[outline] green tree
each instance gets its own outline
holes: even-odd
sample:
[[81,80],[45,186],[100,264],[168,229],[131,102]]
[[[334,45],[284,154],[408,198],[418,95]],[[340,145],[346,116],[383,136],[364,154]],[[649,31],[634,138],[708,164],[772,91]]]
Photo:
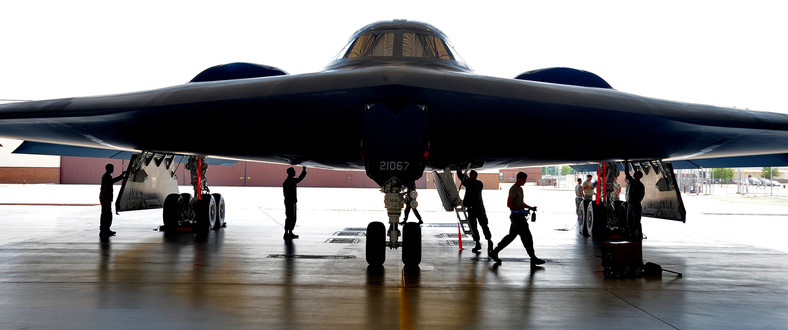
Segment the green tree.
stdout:
[[734,170],[730,168],[715,168],[712,170],[715,178],[720,180],[723,181],[729,181],[733,179],[734,175]]
[[564,175],[575,174],[576,172],[569,166],[565,166],[567,165],[563,166],[562,166],[561,170],[561,174]]
[[[774,178],[778,177],[780,174],[779,170],[777,168],[769,167],[763,167],[762,170],[761,178],[771,179]],[[771,172],[771,177],[770,175]]]
[[555,166],[544,166],[546,167],[542,167],[542,174],[545,175],[557,175],[557,167]]

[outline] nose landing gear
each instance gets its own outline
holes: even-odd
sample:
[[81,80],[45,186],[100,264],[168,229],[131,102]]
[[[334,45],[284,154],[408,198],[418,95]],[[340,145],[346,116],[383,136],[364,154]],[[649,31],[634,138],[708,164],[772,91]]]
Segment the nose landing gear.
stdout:
[[[385,194],[384,198],[384,202],[389,218],[389,228],[387,232],[385,226],[382,222],[372,222],[367,226],[366,259],[370,266],[380,266],[385,262],[386,246],[390,249],[396,249],[402,246],[402,259],[405,266],[418,266],[421,261],[421,228],[417,222],[405,223],[401,233],[399,229],[399,219],[403,209],[405,200],[405,186],[397,178],[392,178],[385,185],[381,187],[381,191]],[[398,241],[400,236],[402,236],[402,242]],[[388,240],[384,237],[388,235]]]

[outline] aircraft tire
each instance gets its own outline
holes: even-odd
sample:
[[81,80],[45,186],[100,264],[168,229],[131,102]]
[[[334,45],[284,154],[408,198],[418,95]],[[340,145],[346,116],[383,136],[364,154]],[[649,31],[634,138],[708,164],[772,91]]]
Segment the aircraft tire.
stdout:
[[216,193],[212,195],[215,201],[217,210],[216,213],[216,218],[214,223],[213,230],[217,230],[221,229],[224,225],[225,221],[225,201],[221,194]]
[[626,228],[627,226],[626,222],[627,220],[627,212],[628,206],[627,202],[621,202],[620,201],[619,206],[616,210],[616,217],[618,221],[618,226]]
[[184,204],[187,205],[191,202],[192,196],[190,193],[181,193],[180,195],[182,196]]
[[587,209],[586,216],[586,230],[589,236],[596,238],[599,238],[603,233],[606,226],[606,210],[603,206],[597,205],[594,203],[590,203]]
[[587,236],[594,237],[594,233],[593,229],[595,224],[596,216],[598,216],[598,211],[595,206],[595,204],[593,201],[587,206],[586,213],[586,218],[585,220]]
[[421,228],[419,224],[415,222],[408,222],[403,227],[402,260],[406,267],[414,267],[419,265],[421,261],[422,255],[421,232]]
[[176,232],[178,226],[178,222],[182,220],[181,210],[182,210],[184,206],[183,197],[179,194],[169,194],[165,199],[163,206],[163,222],[165,233],[172,233]]
[[578,220],[578,226],[579,234],[584,236],[588,236],[589,234],[587,230],[586,220],[587,218],[587,213],[588,205],[593,201],[587,200],[583,200],[580,205],[581,208],[580,213],[581,211],[581,216]]
[[194,230],[195,233],[206,233],[213,228],[216,220],[217,208],[215,199],[210,195],[204,195],[196,204],[196,224]]
[[372,222],[367,226],[366,237],[366,260],[370,266],[381,266],[385,262],[386,234],[386,230],[385,225],[381,222]]

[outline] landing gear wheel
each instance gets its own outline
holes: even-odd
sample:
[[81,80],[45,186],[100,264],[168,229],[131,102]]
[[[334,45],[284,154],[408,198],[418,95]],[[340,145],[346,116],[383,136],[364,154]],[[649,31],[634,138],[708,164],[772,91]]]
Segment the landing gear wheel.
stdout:
[[171,194],[167,196],[163,205],[163,222],[165,233],[170,234],[176,232],[179,223],[182,219],[182,211],[185,205],[183,199],[183,197],[179,194]]
[[203,195],[201,199],[196,201],[196,226],[194,230],[197,233],[206,233],[214,227],[217,213],[217,205],[212,195]]
[[385,225],[381,222],[372,222],[367,226],[366,237],[366,260],[370,266],[380,266],[385,262],[386,234],[386,230]]
[[189,204],[192,198],[192,195],[189,193],[181,193],[180,195],[182,196],[184,204],[187,205]]
[[406,267],[417,267],[420,263],[422,254],[421,243],[421,228],[418,223],[412,222],[408,222],[403,227],[402,260]]
[[225,201],[221,194],[215,193],[217,194],[212,194],[216,204],[216,217],[214,225],[212,229],[214,230],[218,230],[224,226],[225,220]]
[[606,209],[602,206],[591,203],[588,207],[586,213],[586,231],[591,237],[598,238],[602,236],[607,223]]
[[583,235],[584,236],[589,236],[586,223],[587,221],[587,210],[592,201],[588,200],[583,200],[580,205],[580,211],[581,215],[578,219],[578,226],[579,234]]

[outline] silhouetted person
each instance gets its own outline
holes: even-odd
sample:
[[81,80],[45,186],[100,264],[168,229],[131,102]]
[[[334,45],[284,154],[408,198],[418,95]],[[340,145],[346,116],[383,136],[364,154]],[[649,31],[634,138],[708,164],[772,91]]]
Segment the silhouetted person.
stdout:
[[101,179],[100,193],[99,197],[101,206],[100,229],[99,237],[109,237],[115,235],[117,232],[109,230],[112,224],[112,209],[111,205],[114,197],[113,186],[114,183],[123,179],[125,171],[119,176],[114,178],[112,176],[114,169],[114,165],[108,163],[105,167],[106,172],[104,174]]
[[284,202],[285,208],[286,218],[284,227],[285,231],[283,238],[286,239],[295,239],[300,237],[292,232],[296,223],[297,186],[297,184],[303,180],[307,173],[304,165],[302,171],[298,178],[295,178],[296,170],[291,167],[286,170],[288,177],[284,180],[283,185]]
[[411,209],[416,217],[419,221],[419,224],[423,224],[422,218],[417,210],[417,203],[413,199],[411,195],[412,192],[415,192],[415,181],[408,186],[407,192],[405,196],[405,204],[406,206],[404,212],[404,216],[403,221],[399,224],[405,224],[409,216]]
[[642,240],[642,232],[641,221],[642,207],[641,203],[645,195],[645,186],[640,180],[644,174],[640,171],[635,171],[634,176],[630,176],[628,166],[626,166],[626,177],[628,181],[626,197],[628,209],[627,213],[628,217],[628,229],[631,237],[638,240]]
[[468,209],[468,218],[470,225],[473,229],[472,237],[476,244],[472,251],[477,254],[481,249],[480,238],[478,230],[477,223],[481,226],[485,238],[488,242],[488,253],[493,250],[493,245],[491,233],[488,226],[488,220],[482,198],[483,183],[478,180],[478,174],[475,170],[471,170],[467,176],[458,169],[458,176],[461,182],[466,188],[463,204]]
[[526,218],[527,212],[532,211],[536,211],[537,207],[532,207],[524,203],[524,195],[522,187],[525,183],[527,179],[527,174],[523,172],[519,172],[516,177],[517,181],[510,189],[507,204],[511,212],[510,216],[511,224],[509,233],[499,242],[497,246],[489,255],[498,264],[503,262],[498,256],[499,252],[507,246],[519,235],[524,246],[530,258],[530,263],[532,268],[544,263],[545,261],[536,257],[533,245],[533,240]]
[[575,192],[576,196],[575,199],[576,211],[578,218],[578,224],[582,218],[581,207],[581,206],[583,199],[583,188],[582,179],[578,178],[577,180],[577,184],[575,187]]

